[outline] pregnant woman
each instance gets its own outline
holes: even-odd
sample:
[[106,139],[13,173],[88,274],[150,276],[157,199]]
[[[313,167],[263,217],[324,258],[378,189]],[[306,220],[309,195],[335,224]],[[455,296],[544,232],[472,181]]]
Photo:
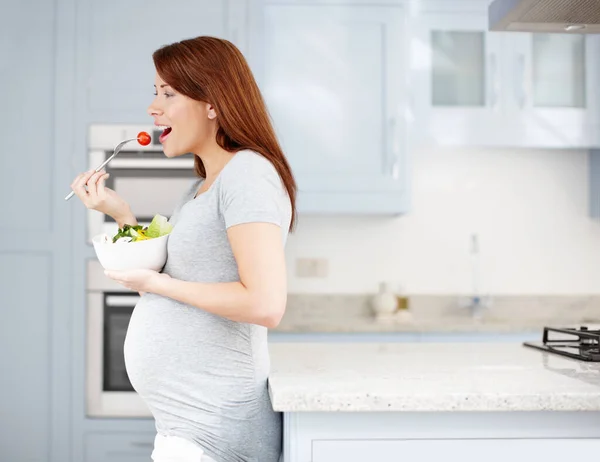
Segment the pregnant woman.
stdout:
[[[124,347],[127,370],[131,383],[153,413],[157,432],[152,459],[157,462],[276,462],[280,459],[282,435],[281,414],[273,411],[266,387],[270,364],[267,346],[267,329],[277,325],[285,311],[287,289],[284,245],[295,221],[296,185],[288,163],[278,143],[259,90],[244,56],[231,42],[211,37],[198,37],[164,46],[153,53],[155,69],[155,98],[148,109],[156,125],[165,128],[160,138],[166,158],[172,158],[192,152],[195,156],[195,168],[198,178],[183,195],[170,220],[174,227],[168,242],[168,259],[161,273],[144,269],[106,274],[130,289],[143,294],[131,317]],[[111,215],[120,226],[138,224],[127,203],[105,185],[106,172],[79,174],[71,186],[86,207]]]

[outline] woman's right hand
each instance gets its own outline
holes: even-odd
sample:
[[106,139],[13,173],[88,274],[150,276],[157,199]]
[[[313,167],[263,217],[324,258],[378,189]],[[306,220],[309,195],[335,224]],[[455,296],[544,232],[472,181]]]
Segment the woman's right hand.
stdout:
[[129,205],[113,190],[105,186],[105,181],[110,175],[104,171],[97,172],[91,170],[80,174],[73,180],[71,187],[74,192],[88,209],[96,210],[113,218],[118,222],[124,217],[131,216],[131,211]]

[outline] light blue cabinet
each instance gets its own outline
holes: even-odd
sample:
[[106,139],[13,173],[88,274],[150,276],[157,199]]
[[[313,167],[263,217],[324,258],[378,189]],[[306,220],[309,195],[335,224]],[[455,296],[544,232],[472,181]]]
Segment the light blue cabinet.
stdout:
[[73,97],[70,93],[73,68],[62,48],[64,44],[58,34],[59,30],[69,31],[68,18],[55,9],[55,2],[31,0],[26,2],[4,2],[0,19],[0,79],[3,89],[3,109],[0,113],[3,134],[0,155],[0,306],[2,313],[0,329],[0,460],[10,462],[44,462],[69,460],[69,438],[71,422],[69,412],[70,339],[69,335],[70,281],[70,246],[71,212],[62,199],[70,183],[68,157],[72,119],[65,109],[73,104]]
[[[437,409],[422,411],[399,410],[395,411],[342,411],[336,412],[318,411],[284,412],[283,462],[328,462],[332,461],[359,462],[435,461],[496,462],[538,460],[561,462],[576,453],[586,454],[600,451],[600,437],[599,412],[560,411],[550,403],[548,410],[530,411],[526,408],[537,401],[538,396],[532,395],[530,399],[515,399],[510,395],[528,387],[526,383],[512,385],[509,369],[487,379],[508,380],[506,402],[513,404],[493,411]],[[486,383],[486,378],[479,378],[474,374],[472,387],[456,391],[457,396],[466,393],[465,402],[469,401],[468,394],[473,391],[475,407],[485,403],[489,397],[477,390],[477,384]],[[409,405],[415,402],[426,403],[428,395],[435,396],[434,384],[424,384],[422,394],[409,392],[403,401]],[[418,374],[406,378],[406,389],[415,391],[413,381],[420,379]],[[380,387],[382,401],[391,393]],[[447,375],[450,384],[457,379],[451,375]],[[522,410],[513,411],[513,405]],[[499,396],[492,395],[492,401]]]
[[90,121],[101,123],[148,123],[150,119],[145,110],[153,99],[155,70],[152,59],[153,51],[165,44],[202,35],[208,35],[231,40],[242,49],[246,50],[246,26],[247,0],[237,0],[233,2],[222,0],[174,0],[167,4],[158,0],[129,0],[125,2],[114,0],[99,2],[88,0],[78,0],[78,37],[77,46],[78,76],[81,86],[81,109]]
[[85,436],[85,454],[83,462],[148,462],[152,453],[155,433],[128,432],[124,433],[107,432],[105,433],[90,433]]
[[[582,440],[577,438],[514,439],[490,438],[473,439],[465,438],[444,439],[374,438],[369,439],[356,437],[345,439],[321,439],[313,441],[312,462],[328,462],[334,460],[343,460],[347,462],[365,462],[369,461],[388,462],[396,462],[402,459],[415,459],[425,461],[444,460],[450,454],[460,454],[460,462],[480,462],[484,453],[486,462],[505,462],[509,460],[520,460],[534,458],[541,458],[548,462],[561,462],[574,453],[581,451],[595,451],[600,449],[600,438]],[[289,462],[300,460],[291,458]]]
[[508,134],[514,145],[524,147],[545,147],[549,148],[588,147],[596,145],[600,128],[598,117],[600,113],[600,92],[597,84],[600,80],[600,54],[599,37],[579,34],[548,34],[508,33],[507,38],[507,67],[509,79],[506,107],[509,117]]
[[405,213],[408,208],[406,74],[407,50],[405,9],[400,6],[375,6],[323,3],[269,3],[264,5],[264,25],[262,67],[257,70],[261,87],[281,143],[295,173],[299,189],[298,206],[300,213],[359,213],[392,214]]
[[[3,426],[0,435],[0,460],[25,460],[48,461],[51,444],[52,389],[53,383],[51,370],[48,366],[51,358],[48,348],[52,341],[52,333],[50,329],[53,307],[51,295],[52,254],[46,251],[22,249],[12,252],[4,249],[0,252],[1,278],[1,297],[4,321],[0,324],[0,365],[2,372],[0,383],[0,414]],[[31,290],[32,281],[36,281],[35,290]]]
[[487,2],[463,0],[454,2],[423,1],[411,19],[411,61],[412,87],[416,90],[413,102],[418,140],[430,144],[456,146],[524,147],[541,148],[585,148],[598,145],[600,134],[600,93],[596,84],[600,77],[600,39],[593,35],[567,34],[543,34],[488,31]]
[[487,18],[485,11],[474,7],[472,3],[446,2],[438,4],[428,4],[417,11],[411,21],[411,85],[414,89],[412,102],[415,114],[416,139],[421,142],[442,145],[499,145],[505,143],[507,138],[507,115],[502,105],[506,82],[502,66],[504,60],[503,37],[500,33],[487,31]]

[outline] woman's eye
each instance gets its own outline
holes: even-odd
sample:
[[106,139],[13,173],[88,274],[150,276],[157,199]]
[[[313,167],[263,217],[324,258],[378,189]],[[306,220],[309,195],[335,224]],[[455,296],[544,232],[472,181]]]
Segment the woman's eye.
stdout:
[[166,92],[165,91],[164,96],[168,98],[173,96],[173,95]]

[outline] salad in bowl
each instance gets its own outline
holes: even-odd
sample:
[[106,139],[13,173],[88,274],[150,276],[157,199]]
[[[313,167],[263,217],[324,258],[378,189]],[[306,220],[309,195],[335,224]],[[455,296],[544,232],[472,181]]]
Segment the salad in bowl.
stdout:
[[167,242],[173,227],[166,217],[156,214],[148,226],[124,224],[113,237],[103,234],[95,236],[92,241],[98,260],[105,270],[149,269],[159,271],[163,268],[167,257]]

